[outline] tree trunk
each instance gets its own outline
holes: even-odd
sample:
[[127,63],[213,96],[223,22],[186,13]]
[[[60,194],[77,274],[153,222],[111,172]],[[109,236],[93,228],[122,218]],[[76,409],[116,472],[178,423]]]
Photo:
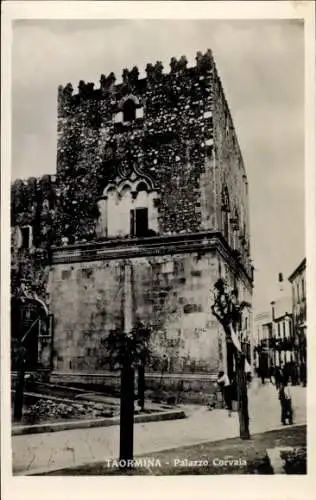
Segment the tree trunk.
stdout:
[[234,379],[235,369],[235,365],[234,361],[235,355],[235,348],[233,344],[231,339],[226,340],[227,352],[227,374],[230,381],[230,382]]
[[145,369],[144,364],[140,364],[138,367],[138,403],[142,411],[143,409],[144,411],[145,399]]
[[128,468],[128,461],[133,459],[133,441],[134,419],[134,369],[130,363],[126,362],[121,371],[121,387],[120,422],[120,460],[124,461],[123,468]]
[[244,369],[245,363],[245,356],[237,353],[236,356],[236,379],[237,391],[238,409],[240,429],[240,439],[250,439],[249,426],[248,400],[247,389],[247,385],[246,374]]
[[14,421],[19,422],[22,420],[23,410],[24,388],[25,380],[25,365],[24,360],[20,360],[18,367],[18,378],[15,390],[14,403]]

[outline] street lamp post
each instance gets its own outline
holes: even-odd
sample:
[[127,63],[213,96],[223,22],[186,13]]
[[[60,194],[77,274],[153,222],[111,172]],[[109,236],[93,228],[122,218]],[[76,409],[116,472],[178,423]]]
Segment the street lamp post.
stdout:
[[277,366],[279,366],[279,356],[278,359],[278,365],[277,364],[276,345],[275,325],[275,303],[273,300],[271,303],[271,319],[272,341],[273,349],[274,365],[275,369]]
[[[214,302],[211,307],[212,312],[224,329],[226,337],[226,342],[232,344],[236,371],[236,382],[239,420],[240,428],[240,437],[243,439],[250,439],[249,424],[248,399],[247,388],[246,365],[250,366],[247,361],[238,337],[241,327],[241,316],[243,308],[249,304],[243,303],[239,303],[237,290],[233,290],[228,294],[224,280],[220,279],[214,284]],[[228,370],[231,372],[232,367],[228,365]],[[229,360],[230,365],[233,360]]]

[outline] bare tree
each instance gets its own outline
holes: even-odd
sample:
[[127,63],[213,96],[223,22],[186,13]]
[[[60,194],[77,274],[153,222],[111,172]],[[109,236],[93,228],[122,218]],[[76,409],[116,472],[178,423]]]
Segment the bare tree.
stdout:
[[[228,291],[224,280],[220,279],[214,284],[214,302],[211,307],[212,312],[222,326],[224,330],[226,338],[226,342],[230,343],[233,347],[235,370],[235,379],[237,391],[238,410],[240,429],[240,437],[243,439],[250,439],[247,385],[247,371],[249,371],[250,367],[239,339],[239,334],[241,327],[242,310],[250,305],[245,302],[239,303],[237,290]],[[229,372],[232,373],[234,367],[228,366]],[[231,359],[227,362],[232,363]]]

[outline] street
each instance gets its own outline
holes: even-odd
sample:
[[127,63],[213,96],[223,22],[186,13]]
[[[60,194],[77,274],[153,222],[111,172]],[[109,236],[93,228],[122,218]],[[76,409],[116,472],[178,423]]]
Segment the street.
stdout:
[[[16,436],[12,437],[13,461],[13,473],[18,474],[52,471],[61,468],[99,462],[109,458],[118,458],[119,442],[119,426],[70,430],[51,433]],[[189,418],[180,420],[134,424],[134,452],[135,456],[199,443],[216,441],[239,436],[238,414],[234,413],[230,418],[226,410],[217,410],[209,411],[205,406],[181,405]],[[250,432],[254,434],[275,429],[282,428],[280,418],[280,406],[275,387],[268,382],[264,385],[256,379],[252,383],[249,390]],[[292,388],[294,413],[294,424],[306,424],[306,388],[298,386]]]

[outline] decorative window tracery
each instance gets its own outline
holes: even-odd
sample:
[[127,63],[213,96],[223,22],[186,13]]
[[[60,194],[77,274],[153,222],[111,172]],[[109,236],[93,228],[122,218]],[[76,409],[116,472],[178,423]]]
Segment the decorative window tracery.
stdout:
[[158,219],[157,194],[145,179],[139,179],[135,181],[125,180],[117,185],[112,184],[108,185],[104,192],[103,197],[98,201],[100,215],[98,227],[98,233],[100,237],[107,237],[111,238],[120,237],[144,237],[153,236],[158,233]]

